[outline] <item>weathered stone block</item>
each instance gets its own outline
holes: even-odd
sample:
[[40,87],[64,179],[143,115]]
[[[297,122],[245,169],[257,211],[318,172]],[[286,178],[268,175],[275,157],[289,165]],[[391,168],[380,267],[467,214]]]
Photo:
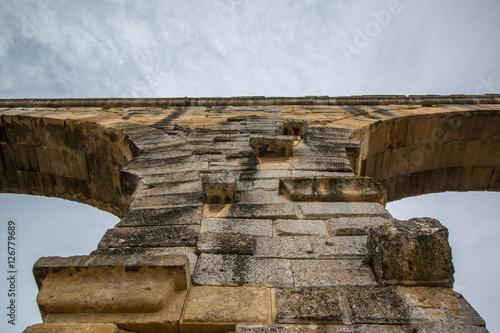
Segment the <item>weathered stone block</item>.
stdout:
[[221,255],[205,254],[201,253],[193,278],[193,283],[201,285],[238,286],[244,285],[253,286],[288,287],[292,286],[294,281],[292,275],[290,260],[284,259],[254,258],[256,257],[241,255]]
[[180,332],[224,332],[233,331],[237,324],[251,324],[270,325],[272,322],[271,315],[270,288],[242,287],[224,287],[200,286],[191,288],[180,323]]
[[431,286],[452,287],[454,280],[453,276],[454,270],[452,262],[451,249],[448,243],[448,230],[436,220],[428,218],[416,218],[405,221],[398,221],[372,227],[368,236],[367,247],[373,269],[379,283],[383,285]]
[[300,137],[308,133],[308,125],[307,120],[292,119],[288,119],[283,123],[284,131],[284,135],[296,136],[300,136]]
[[40,290],[37,299],[45,323],[114,323],[121,327],[132,331],[149,332],[161,331],[176,332],[190,278],[187,258],[183,256],[112,255],[93,255],[63,258],[59,257],[47,257],[39,259],[33,268],[35,279]]
[[232,254],[253,255],[255,248],[255,239],[252,235],[236,233],[222,233],[206,232],[201,234],[200,234],[197,245],[197,252],[201,253],[224,254]]
[[255,257],[278,258],[313,258],[313,249],[311,245],[311,241],[306,237],[295,237],[278,237],[274,238],[270,237],[256,237]]
[[279,193],[284,196],[293,201],[311,201],[334,202],[377,202],[384,205],[387,199],[385,190],[381,185],[370,178],[366,177],[317,177],[313,178],[295,178],[281,179],[279,186]]
[[117,225],[118,227],[135,226],[142,226],[181,225],[200,224],[202,215],[202,206],[176,206],[178,207],[162,208],[150,208],[134,209],[128,212],[128,213]]
[[342,288],[342,292],[347,301],[350,318],[353,324],[410,324],[408,307],[401,297],[395,291],[392,286],[383,288],[377,287],[368,287],[352,286]]
[[329,224],[330,224],[333,235],[338,236],[368,235],[369,230],[372,226],[384,224],[390,222],[394,220],[393,218],[377,217],[338,217],[330,220]]
[[330,203],[320,202],[306,202],[297,204],[306,218],[315,219],[321,218],[344,217],[374,216],[391,217],[391,216],[384,206],[377,203],[356,203],[334,202]]
[[119,333],[119,329],[116,325],[112,324],[86,324],[64,323],[54,323],[52,324],[46,323],[44,324],[36,324],[29,327],[24,330],[23,333]]
[[[430,287],[408,287],[398,286],[396,289],[398,293],[405,301],[408,305],[412,323],[445,323],[449,326],[450,330],[443,330],[443,332],[456,332],[460,326],[479,327],[485,327],[485,322],[481,317],[463,297],[462,295],[448,288]],[[422,331],[432,332],[432,325]],[[464,332],[470,332],[466,330],[461,330]],[[452,327],[457,329],[451,330]]]
[[376,281],[372,271],[369,266],[365,264],[360,260],[292,260],[293,281],[296,287],[307,287],[312,286],[323,287],[345,285],[376,285]]
[[338,324],[342,323],[342,312],[339,303],[339,293],[338,289],[330,287],[331,288],[310,288],[278,289],[276,292],[276,308],[277,306],[276,322],[282,324],[298,323],[321,324]]
[[213,173],[209,174],[202,175],[203,202],[207,203],[214,204],[227,204],[235,202],[236,184],[236,179],[233,174],[227,173]]
[[211,218],[245,218],[249,219],[278,218],[292,218],[296,217],[296,211],[293,203],[269,203],[265,204],[239,203],[231,205],[204,205],[203,210],[203,216]]
[[363,258],[366,254],[366,236],[335,236],[337,237],[325,238],[315,238],[311,239],[315,250],[314,252],[314,256],[320,258],[345,259],[358,259]]
[[235,233],[246,234],[256,236],[269,237],[273,237],[273,221],[270,219],[219,219],[203,218],[201,226],[200,233],[210,232],[221,233]]
[[131,247],[157,247],[196,246],[198,226],[183,226],[174,227],[166,226],[132,227],[124,227],[108,229],[99,243],[98,248]]
[[254,152],[257,157],[291,157],[293,153],[294,140],[293,136],[259,136],[250,136],[250,145]]
[[329,236],[325,221],[321,220],[275,220],[274,225],[274,231],[276,236]]

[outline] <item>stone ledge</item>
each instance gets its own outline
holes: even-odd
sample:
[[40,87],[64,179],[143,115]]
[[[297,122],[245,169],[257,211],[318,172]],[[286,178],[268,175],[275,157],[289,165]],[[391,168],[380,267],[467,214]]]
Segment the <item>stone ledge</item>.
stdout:
[[158,256],[136,255],[93,255],[63,258],[59,257],[48,257],[39,259],[34,268],[34,275],[40,290],[37,299],[44,323],[113,323],[124,329],[142,332],[178,332],[178,324],[190,279],[188,261],[185,256],[167,255]]
[[64,323],[55,323],[53,324],[45,323],[43,324],[37,324],[30,326],[23,331],[23,333],[120,333],[121,330],[114,324],[86,324]]
[[284,105],[408,105],[429,103],[432,104],[500,104],[500,94],[486,94],[484,95],[381,95],[347,96],[334,97],[324,96],[289,97],[273,97],[253,96],[220,98],[216,97],[184,98],[80,98],[44,99],[0,99],[0,107],[4,108],[23,107],[102,107],[106,108],[119,107],[150,107],[203,106],[207,107],[214,106],[259,106]]

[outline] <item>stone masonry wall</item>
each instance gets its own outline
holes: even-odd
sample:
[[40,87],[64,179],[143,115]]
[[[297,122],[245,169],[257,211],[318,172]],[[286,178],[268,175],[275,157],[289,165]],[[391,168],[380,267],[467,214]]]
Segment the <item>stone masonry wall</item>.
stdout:
[[[81,257],[39,259],[33,271],[41,292],[37,300],[45,323],[28,328],[25,332],[119,332],[486,332],[483,320],[461,296],[452,290],[453,272],[446,231],[437,221],[417,220],[398,222],[383,208],[388,198],[442,190],[458,179],[460,189],[499,189],[500,159],[491,157],[500,144],[498,95],[481,96],[379,96],[351,98],[287,98],[104,100],[0,100],[1,191],[59,196],[92,204],[121,216],[122,220],[105,234],[92,254]],[[446,145],[465,145],[465,154],[458,147],[453,159],[443,157]],[[42,160],[58,161],[43,166]]]

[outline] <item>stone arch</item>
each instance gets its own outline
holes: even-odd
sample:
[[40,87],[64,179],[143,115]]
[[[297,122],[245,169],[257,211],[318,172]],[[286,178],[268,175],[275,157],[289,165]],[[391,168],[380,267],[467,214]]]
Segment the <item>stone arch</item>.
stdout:
[[88,204],[121,217],[127,213],[130,203],[130,196],[122,190],[120,182],[120,171],[127,162],[133,158],[134,148],[126,134],[101,123],[104,119],[93,121],[73,115],[46,111],[33,114],[26,112],[10,112],[2,115],[0,125],[0,192],[41,195],[72,200]]
[[446,191],[466,191],[483,190],[496,191],[500,190],[500,129],[498,128],[499,110],[485,110],[449,111],[442,109],[433,110],[430,107],[427,111],[394,117],[373,122],[357,131],[352,137],[360,140],[361,148],[351,159],[355,173],[362,176],[368,176],[380,182],[386,188],[389,201],[422,194]]

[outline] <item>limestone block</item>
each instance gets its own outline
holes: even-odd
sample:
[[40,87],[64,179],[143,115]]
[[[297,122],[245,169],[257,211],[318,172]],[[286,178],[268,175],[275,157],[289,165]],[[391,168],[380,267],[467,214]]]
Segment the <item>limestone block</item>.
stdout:
[[356,203],[334,202],[330,203],[320,202],[302,202],[297,204],[306,218],[315,219],[321,218],[344,217],[374,216],[387,217],[391,217],[391,216],[384,206],[377,203]]
[[283,134],[286,135],[293,136],[297,136],[301,137],[308,133],[308,125],[307,120],[293,119],[287,119],[283,124],[284,130]]
[[261,135],[250,137],[250,145],[254,152],[255,156],[260,157],[291,157],[293,153],[294,140],[293,136],[268,136]]
[[376,281],[372,271],[368,265],[359,260],[292,260],[293,281],[296,287],[308,287],[312,286],[323,287],[343,285],[376,285]]
[[199,258],[198,263],[193,278],[193,283],[201,285],[238,286],[245,285],[252,286],[289,287],[293,285],[293,280],[290,260],[286,259],[254,258],[256,257],[241,255],[220,255],[206,254],[202,253]]
[[367,247],[373,269],[379,283],[383,285],[431,286],[452,287],[454,280],[453,276],[454,270],[452,262],[451,249],[448,243],[448,230],[436,220],[428,218],[416,218],[405,221],[398,221],[372,227],[368,236]]
[[196,246],[199,226],[183,225],[181,226],[160,226],[138,227],[121,227],[107,230],[105,234],[99,243],[98,248],[129,247],[165,247],[188,246]]
[[379,183],[368,177],[316,177],[311,179],[303,178],[294,178],[280,179],[279,189],[279,193],[284,196],[293,201],[311,201],[334,202],[377,202],[383,205],[386,203],[387,197],[385,190]]
[[260,219],[292,218],[296,217],[295,207],[293,203],[238,203],[231,205],[222,205],[208,204],[203,206],[203,216],[207,218],[237,218]]
[[187,258],[183,256],[111,255],[92,255],[63,258],[59,257],[47,257],[39,259],[35,264],[33,271],[39,290],[37,301],[45,323],[113,323],[124,329],[143,332],[174,332],[178,330],[178,325],[190,277]]
[[316,161],[305,160],[301,161],[294,161],[293,166],[294,170],[319,171],[340,172],[352,172],[349,162],[347,158],[329,158],[328,160]]
[[[462,295],[448,288],[436,287],[408,287],[398,286],[396,289],[398,293],[405,301],[409,307],[409,311],[412,323],[445,323],[451,327],[457,327],[457,332],[459,326],[468,325],[468,326],[485,327],[485,322],[481,317],[463,297]],[[431,332],[432,325],[427,327],[426,331]],[[442,332],[448,332],[446,329]],[[456,330],[448,330],[451,332]]]
[[180,332],[224,332],[233,331],[237,324],[253,324],[270,325],[272,321],[271,316],[270,288],[242,287],[226,287],[198,286],[191,289],[188,296],[183,314],[180,323]]
[[200,253],[225,254],[232,254],[253,255],[255,248],[255,240],[254,236],[248,234],[232,233],[224,233],[206,232],[200,234],[197,244],[197,252]]
[[314,247],[314,256],[320,258],[345,259],[359,259],[366,256],[366,236],[335,236],[337,237],[323,238],[312,238],[311,241]]
[[332,218],[329,222],[333,235],[340,236],[368,235],[370,228],[375,225],[379,225],[384,224],[390,222],[394,220],[393,218],[377,217],[340,217],[336,218]]
[[274,231],[276,236],[328,236],[329,234],[324,220],[283,220],[279,219],[274,221]]
[[342,311],[339,304],[339,290],[333,287],[328,288],[304,288],[282,289],[277,289],[276,294],[276,306],[277,310],[276,319],[276,323],[283,324],[297,323],[320,324],[342,324]]
[[112,324],[86,324],[64,323],[56,323],[52,324],[46,323],[44,324],[37,324],[30,326],[23,331],[23,333],[118,333],[120,331],[116,325]]
[[202,176],[203,202],[211,204],[227,204],[235,202],[236,182],[236,178],[232,174],[228,173],[210,173]]
[[200,233],[208,232],[225,233],[234,233],[245,234],[264,237],[273,237],[273,221],[270,219],[221,219],[203,218],[201,226]]
[[347,302],[350,319],[353,324],[409,324],[410,320],[408,310],[408,306],[392,287],[387,287],[383,288],[368,286],[352,286],[342,288],[342,292]]
[[[236,328],[235,333],[295,333],[299,332],[304,333],[414,333],[415,331],[412,327],[404,325],[326,325],[288,324],[281,324],[279,325],[268,326],[256,325],[238,325]],[[475,333],[477,331],[470,331]]]
[[165,208],[146,208],[130,210],[117,225],[118,227],[135,226],[146,226],[177,225],[182,224],[180,225],[200,224],[202,213],[202,207],[190,205],[188,206],[181,206]]
[[274,238],[270,237],[256,237],[255,254],[256,257],[276,258],[313,258],[313,250],[310,239],[307,237],[295,237],[278,237]]

